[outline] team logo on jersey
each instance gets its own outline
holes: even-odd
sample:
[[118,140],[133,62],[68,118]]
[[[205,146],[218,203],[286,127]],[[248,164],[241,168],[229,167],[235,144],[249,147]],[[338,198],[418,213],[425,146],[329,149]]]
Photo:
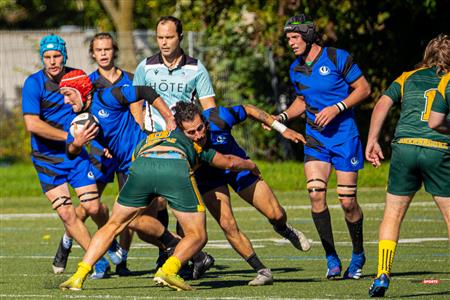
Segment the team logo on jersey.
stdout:
[[156,76],[159,72],[159,70],[158,69],[154,69],[154,73]]
[[325,76],[329,74],[330,74],[330,68],[326,66],[321,66],[319,69],[319,73],[323,76]]
[[99,117],[103,118],[107,118],[109,117],[109,113],[103,109],[101,109],[98,113]]
[[219,144],[224,144],[226,141],[226,137],[222,135],[220,135],[216,137],[216,143]]
[[352,166],[356,166],[359,162],[357,158],[356,157],[352,157],[350,161],[352,165]]
[[92,171],[89,171],[87,175],[88,178],[92,180],[95,180],[95,177]]

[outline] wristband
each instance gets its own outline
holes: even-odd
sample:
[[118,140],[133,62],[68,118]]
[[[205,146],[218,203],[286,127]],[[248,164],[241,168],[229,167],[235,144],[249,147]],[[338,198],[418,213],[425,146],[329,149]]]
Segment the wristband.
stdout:
[[281,133],[284,133],[287,129],[287,127],[283,124],[276,120],[271,124],[271,126],[272,128]]
[[339,102],[334,105],[339,109],[339,112],[342,112],[346,110],[347,109],[347,105],[342,101]]
[[279,122],[283,123],[283,124],[287,122],[288,120],[288,116],[286,112],[283,112],[279,114],[278,117],[280,118]]

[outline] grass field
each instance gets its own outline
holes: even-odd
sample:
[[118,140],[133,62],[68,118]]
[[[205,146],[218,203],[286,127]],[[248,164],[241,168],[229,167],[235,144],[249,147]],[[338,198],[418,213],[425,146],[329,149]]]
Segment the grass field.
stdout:
[[[307,234],[313,241],[313,248],[307,253],[300,252],[278,236],[264,218],[237,197],[233,198],[235,214],[241,228],[253,242],[256,251],[262,260],[274,273],[275,282],[273,286],[250,287],[246,284],[255,276],[254,272],[229,246],[218,226],[212,218],[208,218],[209,241],[205,250],[216,258],[216,265],[200,280],[190,282],[196,290],[192,292],[177,292],[153,285],[152,276],[157,250],[135,238],[128,263],[136,275],[131,277],[115,277],[98,281],[88,280],[82,292],[62,292],[57,289],[58,284],[68,278],[69,274],[73,273],[83,253],[79,247],[74,248],[69,261],[67,273],[62,275],[52,275],[51,263],[63,230],[60,222],[43,196],[26,196],[26,186],[36,187],[35,174],[27,175],[30,171],[30,166],[21,166],[21,171],[1,169],[0,226],[0,299],[209,299],[330,299],[367,298],[367,290],[376,272],[377,238],[378,227],[383,213],[384,187],[360,187],[359,198],[365,214],[365,247],[367,258],[363,279],[356,281],[327,281],[325,277],[326,265],[316,231],[312,222],[306,193],[302,189],[290,191],[277,191],[277,195],[288,212],[290,223]],[[428,194],[421,191],[417,195],[403,223],[401,238],[394,264],[394,273],[387,297],[391,298],[444,299],[450,297],[450,250],[446,238],[446,227],[439,212]],[[345,269],[351,255],[351,246],[342,212],[337,203],[332,184],[329,199],[337,248]],[[103,200],[111,206],[114,192],[109,191]],[[439,279],[439,284],[422,284],[423,279]],[[23,185],[22,191],[12,190],[17,188],[16,181]],[[89,227],[93,233],[92,221],[88,221]],[[386,181],[383,177],[380,186]]]

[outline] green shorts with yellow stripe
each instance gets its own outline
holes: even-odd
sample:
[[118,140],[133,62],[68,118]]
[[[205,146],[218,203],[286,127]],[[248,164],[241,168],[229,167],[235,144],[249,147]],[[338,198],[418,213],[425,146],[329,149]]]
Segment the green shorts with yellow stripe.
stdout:
[[450,197],[450,152],[436,149],[429,147],[425,147],[407,144],[402,144],[392,143],[392,154],[389,173],[388,186],[388,192],[394,195],[404,196],[413,194],[418,191],[423,183],[426,191],[434,196]]
[[137,207],[147,206],[157,196],[161,196],[165,198],[173,209],[183,212],[201,212],[205,210],[201,196],[199,192],[191,169],[187,160],[183,157],[177,158],[170,158],[162,156],[153,155],[150,157],[138,157],[133,163],[129,170],[129,176],[118,197],[118,203],[124,206]]

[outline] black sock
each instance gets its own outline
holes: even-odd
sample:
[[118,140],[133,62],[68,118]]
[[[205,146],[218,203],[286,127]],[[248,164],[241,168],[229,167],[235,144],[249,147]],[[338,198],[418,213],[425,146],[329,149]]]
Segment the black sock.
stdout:
[[199,252],[192,257],[192,261],[195,262],[202,262],[206,256],[206,253],[202,251]]
[[275,231],[280,234],[285,233],[287,229],[287,227],[286,223],[285,223],[281,225],[277,224],[272,224]]
[[322,244],[327,256],[329,255],[336,254],[332,230],[331,219],[328,208],[323,211],[324,212],[316,213],[312,212],[312,217],[320,238]]
[[169,220],[168,211],[166,207],[165,209],[158,211],[157,216],[157,218],[165,228],[167,228],[169,223]]
[[180,240],[170,233],[166,228],[164,232],[158,239],[158,241],[159,241],[165,246],[168,248],[171,247],[175,247],[178,243],[179,241]]
[[361,219],[355,222],[349,222],[346,218],[345,221],[346,221],[349,232],[352,242],[353,247],[353,251],[355,254],[359,254],[363,252],[364,251],[363,244],[363,215],[361,215]]
[[266,267],[259,259],[256,254],[257,253],[253,253],[253,254],[249,256],[246,260],[249,265],[256,271],[258,271],[262,269],[265,269]]

